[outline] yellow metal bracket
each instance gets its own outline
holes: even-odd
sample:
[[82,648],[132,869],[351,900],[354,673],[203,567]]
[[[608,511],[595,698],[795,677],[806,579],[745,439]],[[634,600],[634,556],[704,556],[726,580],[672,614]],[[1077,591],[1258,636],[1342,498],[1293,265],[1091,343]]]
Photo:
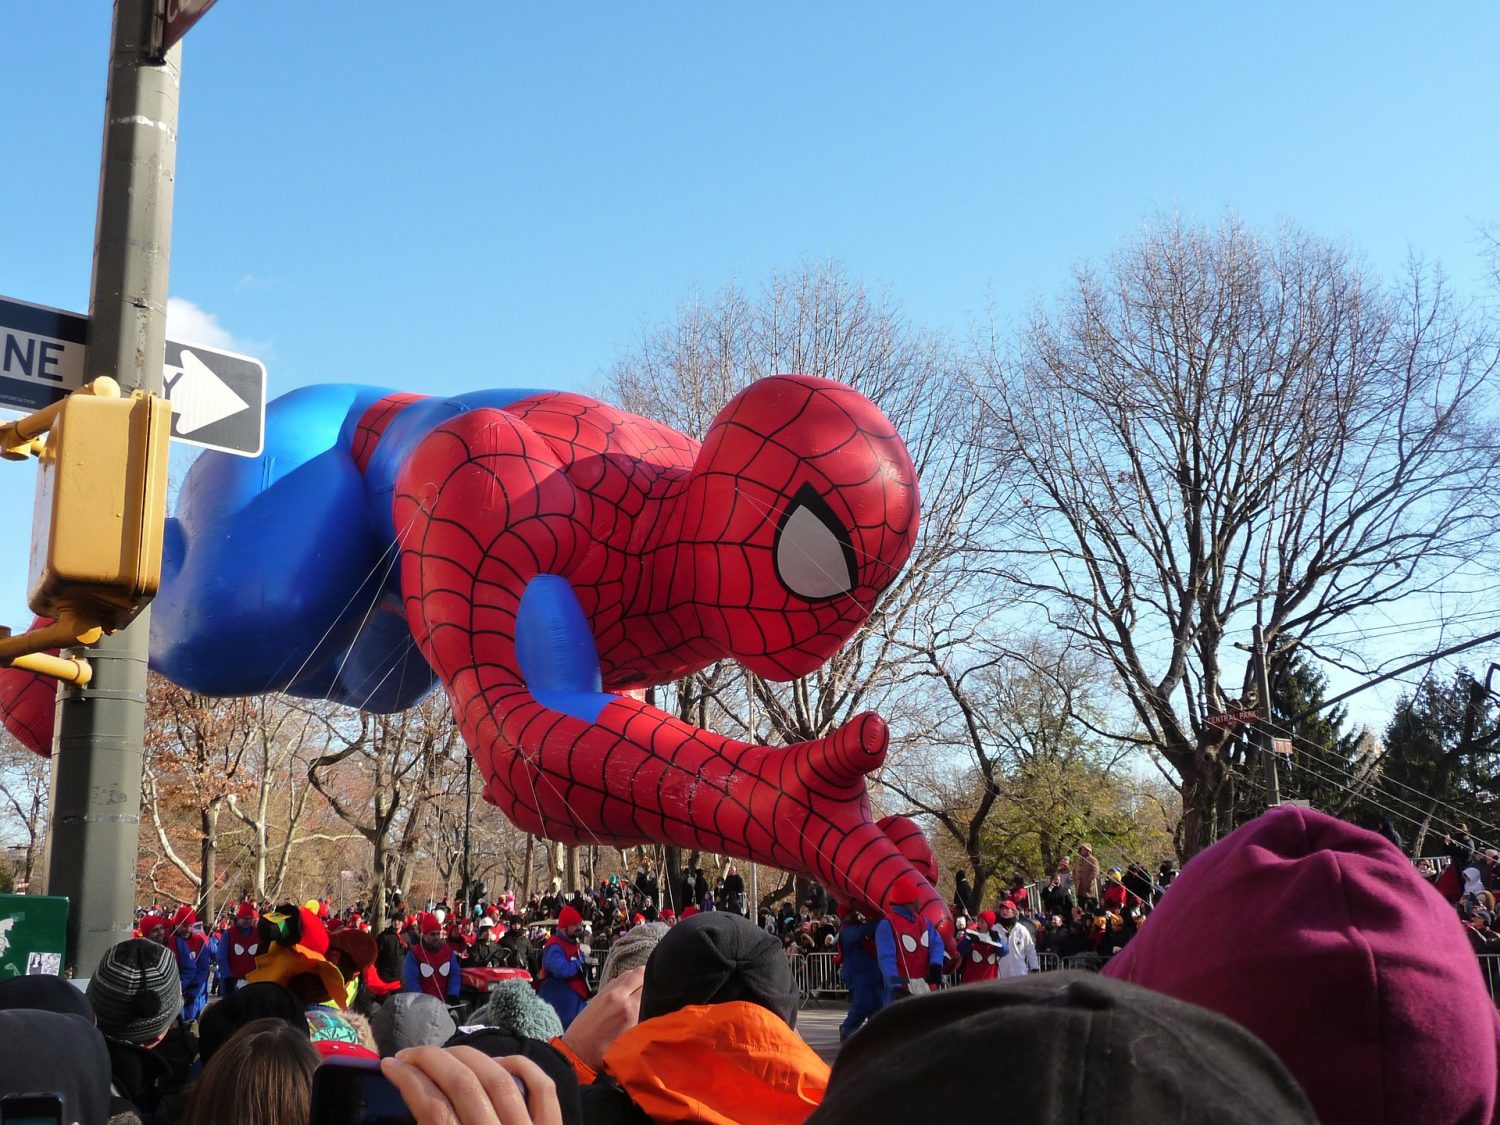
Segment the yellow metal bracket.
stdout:
[[55,656],[45,650],[57,648],[94,644],[104,635],[101,627],[68,616],[47,625],[12,637],[9,628],[0,627],[0,663],[59,679],[76,686],[84,686],[91,680],[92,668],[86,659]]
[[[66,402],[65,398],[36,412],[16,420],[0,424],[0,457],[12,460],[23,460],[40,454],[46,433],[53,427]],[[100,376],[74,393],[104,398],[118,398],[122,395],[118,382],[107,376]]]

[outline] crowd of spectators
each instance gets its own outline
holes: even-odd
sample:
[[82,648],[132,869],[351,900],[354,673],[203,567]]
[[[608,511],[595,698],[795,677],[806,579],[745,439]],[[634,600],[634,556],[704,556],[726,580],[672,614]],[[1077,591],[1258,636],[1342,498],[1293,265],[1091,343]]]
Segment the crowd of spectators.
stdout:
[[[139,935],[110,949],[85,983],[38,976],[0,982],[0,1094],[55,1097],[57,1122],[301,1123],[351,1120],[349,1106],[386,1100],[383,1120],[546,1125],[667,1121],[856,1123],[937,1116],[961,1104],[982,1112],[998,1107],[1036,1122],[1081,1120],[1106,1106],[1112,1121],[1488,1121],[1500,1110],[1495,1008],[1471,971],[1453,963],[1465,940],[1446,906],[1402,855],[1372,834],[1304,809],[1268,813],[1200,855],[1180,878],[1171,864],[1103,869],[1084,847],[1039,884],[1016,878],[982,902],[962,872],[954,884],[957,942],[947,943],[919,912],[919,884],[898,878],[885,914],[833,900],[820,888],[746,919],[744,895],[723,879],[678,911],[617,878],[567,894],[554,886],[530,901],[429,902],[373,933],[362,909],[332,910],[326,903],[240,904],[206,928],[188,911],[142,911]],[[847,1042],[832,1070],[796,1035],[799,960],[830,953],[853,983]],[[1500,857],[1450,839],[1458,906],[1476,950],[1488,927]],[[1373,1029],[1402,1065],[1371,1084],[1361,1039]],[[1226,904],[1262,903],[1225,928]],[[457,979],[483,981],[476,996],[452,987]],[[1099,973],[1066,970],[1092,958]]]
[[[1419,871],[1455,906],[1470,944],[1477,955],[1500,954],[1500,932],[1496,931],[1497,903],[1500,899],[1500,849],[1479,847],[1465,825],[1459,825],[1457,830],[1443,839],[1443,856],[1449,861],[1440,867],[1430,859],[1419,860]],[[1488,987],[1500,999],[1500,972],[1489,970],[1485,974]],[[1382,834],[1390,838],[1396,831],[1386,820]],[[1396,836],[1394,842],[1401,847],[1400,838]]]

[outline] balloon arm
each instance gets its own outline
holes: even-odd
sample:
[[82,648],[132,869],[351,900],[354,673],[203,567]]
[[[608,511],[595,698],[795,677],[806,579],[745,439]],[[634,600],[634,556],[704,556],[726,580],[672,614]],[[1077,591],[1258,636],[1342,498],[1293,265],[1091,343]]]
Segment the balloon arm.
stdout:
[[600,712],[615,696],[604,692],[595,640],[569,581],[560,575],[540,574],[528,582],[518,604],[516,626],[516,658],[524,683],[534,698],[547,707],[591,723],[596,721]]

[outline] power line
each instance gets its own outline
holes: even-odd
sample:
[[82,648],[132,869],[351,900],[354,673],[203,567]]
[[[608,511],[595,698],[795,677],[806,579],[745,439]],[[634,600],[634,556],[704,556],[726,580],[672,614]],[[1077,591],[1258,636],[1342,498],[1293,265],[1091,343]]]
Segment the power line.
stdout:
[[1290,718],[1287,722],[1293,724],[1300,722],[1335,704],[1414,669],[1432,664],[1439,660],[1500,639],[1500,630],[1498,630],[1428,655],[1392,671],[1381,675],[1343,693],[1321,702]]
[[[1379,789],[1379,782],[1374,782],[1374,794],[1370,793],[1368,788],[1352,788],[1317,770],[1304,758],[1303,768],[1321,782],[1335,786],[1354,797],[1366,800],[1382,812],[1400,819],[1420,829],[1424,819],[1450,835],[1455,831],[1464,829],[1466,824],[1471,822],[1493,833],[1495,839],[1500,840],[1500,828],[1475,818],[1465,821],[1451,820],[1437,815],[1436,807],[1431,813],[1391,793],[1383,792]],[[1323,757],[1312,742],[1287,730],[1286,735],[1302,747],[1312,762],[1331,771],[1360,786],[1364,786],[1364,779],[1340,766],[1334,761]],[[1378,797],[1416,813],[1416,817],[1381,802]],[[1453,807],[1437,801],[1437,807],[1454,813]],[[1493,841],[1478,841],[1488,844]]]
[[[1328,752],[1310,740],[1291,731],[1285,731],[1286,735],[1309,752],[1318,756],[1318,760],[1350,780],[1360,782],[1362,778],[1338,765],[1334,758],[1321,756]],[[1459,818],[1460,810],[1449,804],[1436,799],[1436,806],[1456,814],[1451,823],[1437,816],[1434,809],[1433,822],[1443,827],[1460,827],[1470,822],[1490,830],[1500,839],[1500,827],[1473,817]],[[1423,799],[1434,800],[1433,795],[1382,774],[1372,784],[1377,787],[1399,787]],[[1389,799],[1400,802],[1410,808],[1418,808],[1390,792]],[[1280,730],[1284,729],[1273,724],[1273,729]]]

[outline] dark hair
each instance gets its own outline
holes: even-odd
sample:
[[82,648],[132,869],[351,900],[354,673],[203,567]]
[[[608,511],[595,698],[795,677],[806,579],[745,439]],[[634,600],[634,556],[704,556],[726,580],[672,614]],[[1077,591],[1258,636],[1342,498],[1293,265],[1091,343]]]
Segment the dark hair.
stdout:
[[181,1125],[211,1125],[231,1121],[245,1125],[277,1125],[308,1120],[311,1110],[312,1076],[321,1059],[307,1037],[279,1018],[261,1018],[244,1025],[211,1057],[191,1095]]

